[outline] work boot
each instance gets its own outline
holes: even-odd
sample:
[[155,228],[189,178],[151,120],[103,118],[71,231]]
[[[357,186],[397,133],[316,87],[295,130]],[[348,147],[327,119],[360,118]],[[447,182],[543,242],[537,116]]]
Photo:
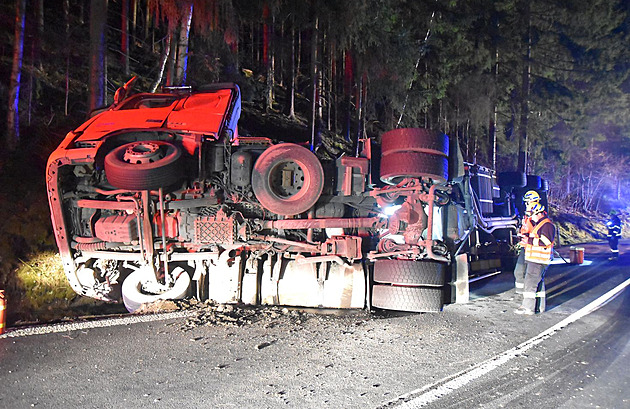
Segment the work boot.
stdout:
[[514,313],[520,315],[534,315],[534,311],[533,311],[522,306],[515,310],[514,309]]

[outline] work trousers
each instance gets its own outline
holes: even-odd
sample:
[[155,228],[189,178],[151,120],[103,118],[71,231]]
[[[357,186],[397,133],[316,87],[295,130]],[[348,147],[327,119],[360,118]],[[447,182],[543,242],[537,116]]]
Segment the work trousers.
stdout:
[[514,270],[515,286],[515,291],[518,295],[523,293],[525,273],[526,272],[525,257],[525,249],[521,247],[516,263]]
[[615,236],[613,236],[608,239],[612,257],[616,258],[619,256],[619,252],[618,247],[619,237]]
[[547,269],[548,265],[527,261],[525,263],[526,268],[524,282],[522,307],[540,313],[544,312],[546,307],[546,298],[544,280],[544,276]]

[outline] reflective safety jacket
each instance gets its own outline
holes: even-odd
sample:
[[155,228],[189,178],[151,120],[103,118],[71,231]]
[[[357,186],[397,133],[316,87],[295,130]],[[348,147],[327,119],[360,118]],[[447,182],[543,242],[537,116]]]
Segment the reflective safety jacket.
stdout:
[[606,220],[606,225],[608,229],[608,238],[620,238],[622,229],[620,219],[615,215],[613,215],[607,222]]
[[553,249],[555,234],[555,227],[549,218],[545,217],[539,221],[529,235],[528,243],[525,248],[525,260],[531,262],[542,264],[550,264],[553,254]]
[[524,236],[530,235],[529,234],[532,230],[533,232],[533,224],[532,226],[531,218],[527,216],[525,216],[524,215],[522,224],[519,233]]

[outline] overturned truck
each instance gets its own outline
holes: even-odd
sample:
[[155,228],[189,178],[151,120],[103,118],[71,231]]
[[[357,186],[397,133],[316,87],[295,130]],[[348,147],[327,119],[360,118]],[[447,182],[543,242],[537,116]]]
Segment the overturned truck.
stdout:
[[[440,132],[417,128],[396,129],[383,134],[378,147],[366,142],[363,156],[342,156],[333,160],[322,160],[308,147],[291,141],[278,143],[263,137],[239,136],[237,125],[241,110],[239,87],[234,84],[216,84],[195,90],[176,90],[117,97],[114,105],[96,114],[68,135],[50,157],[47,168],[47,189],[54,231],[68,281],[77,294],[124,304],[130,312],[155,300],[191,297],[228,303],[337,308],[374,308],[421,312],[440,311],[446,303],[467,301],[469,277],[498,270],[509,257],[518,223],[513,192],[527,185],[527,175],[514,172],[497,175],[487,168],[464,163],[456,142]],[[372,161],[371,152],[381,151]]]

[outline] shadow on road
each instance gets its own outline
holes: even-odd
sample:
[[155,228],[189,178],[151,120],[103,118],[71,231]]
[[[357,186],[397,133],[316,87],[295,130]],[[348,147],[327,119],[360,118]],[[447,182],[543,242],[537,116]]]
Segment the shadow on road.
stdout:
[[[620,243],[620,258],[615,261],[609,261],[610,251],[607,242],[589,243],[573,246],[584,248],[584,264],[571,264],[569,255],[571,246],[565,246],[557,249],[561,257],[557,257],[548,270],[545,278],[547,301],[547,312],[588,291],[618,274],[623,274],[626,270],[619,267],[630,266],[630,242],[626,240]],[[470,284],[470,299],[474,300],[507,292],[512,296],[514,288],[514,282],[512,271],[503,271],[503,273],[485,280],[478,281]]]

